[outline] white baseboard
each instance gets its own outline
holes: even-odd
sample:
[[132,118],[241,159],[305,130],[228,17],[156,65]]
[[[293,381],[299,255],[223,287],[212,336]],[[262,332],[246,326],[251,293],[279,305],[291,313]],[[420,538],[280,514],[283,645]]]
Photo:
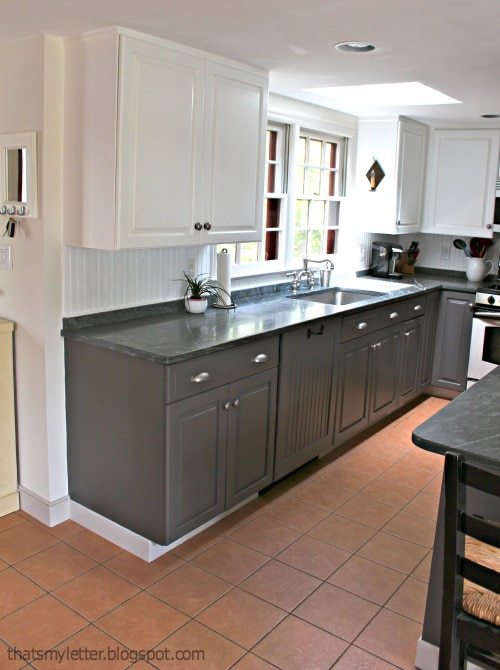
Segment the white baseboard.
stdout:
[[254,494],[230,510],[226,511],[198,528],[166,546],[157,544],[74,501],[69,500],[69,513],[72,520],[119,546],[129,552],[148,562],[152,561],[209,527],[255,498],[259,494]]
[[16,491],[0,498],[0,517],[11,513],[19,510],[19,493]]
[[41,522],[50,527],[57,525],[69,518],[69,497],[65,496],[54,501],[49,501],[31,491],[23,486],[19,486],[20,504],[21,509]]
[[[418,670],[438,670],[439,652],[439,647],[428,642],[427,642],[420,637],[417,644],[417,650],[415,666]],[[466,670],[483,670],[479,666],[467,660],[466,665]]]

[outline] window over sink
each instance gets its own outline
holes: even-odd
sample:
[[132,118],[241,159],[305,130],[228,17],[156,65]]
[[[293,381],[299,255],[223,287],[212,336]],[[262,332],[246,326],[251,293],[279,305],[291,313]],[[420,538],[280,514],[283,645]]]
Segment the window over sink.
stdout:
[[264,238],[262,242],[254,242],[218,245],[217,252],[226,247],[232,255],[235,275],[277,271],[299,264],[304,256],[325,256],[335,254],[340,208],[345,192],[345,169],[347,150],[347,138],[318,132],[293,124],[268,122],[266,138],[266,157],[264,205]]

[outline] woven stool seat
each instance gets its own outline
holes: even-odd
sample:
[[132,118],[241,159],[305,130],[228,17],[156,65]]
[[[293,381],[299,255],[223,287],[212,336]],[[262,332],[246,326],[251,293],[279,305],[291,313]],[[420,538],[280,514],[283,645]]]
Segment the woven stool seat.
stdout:
[[[500,627],[500,595],[494,592],[464,579],[463,604],[463,608],[465,612],[477,618]],[[499,573],[499,581],[500,579],[500,550],[468,536],[465,539],[466,557],[491,569]]]

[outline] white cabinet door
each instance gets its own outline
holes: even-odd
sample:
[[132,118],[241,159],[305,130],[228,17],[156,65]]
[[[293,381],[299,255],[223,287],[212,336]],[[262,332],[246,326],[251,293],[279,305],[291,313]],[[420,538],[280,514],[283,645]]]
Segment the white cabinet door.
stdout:
[[[391,117],[389,118],[359,119],[358,126],[355,195],[353,226],[363,231],[393,234],[415,232],[421,228],[425,155],[427,140],[427,129],[425,125],[402,118]],[[366,174],[376,158],[385,175],[375,190],[371,190]]]
[[132,248],[197,244],[201,239],[201,232],[195,229],[195,223],[201,220],[202,184],[203,108],[206,61],[162,46],[123,36],[120,43],[119,139],[117,197],[118,248]]
[[424,126],[413,124],[400,120],[399,126],[398,149],[398,210],[397,221],[398,231],[402,233],[418,231],[421,221],[423,197],[425,154],[427,131]]
[[426,196],[425,232],[454,235],[492,237],[496,178],[498,166],[500,131],[460,130],[439,130],[434,133],[431,151]]
[[267,104],[267,78],[216,63],[208,63],[205,124],[205,159],[204,182],[205,186],[204,231],[205,241],[209,243],[229,243],[243,241],[258,241],[262,239],[263,203],[263,177]]

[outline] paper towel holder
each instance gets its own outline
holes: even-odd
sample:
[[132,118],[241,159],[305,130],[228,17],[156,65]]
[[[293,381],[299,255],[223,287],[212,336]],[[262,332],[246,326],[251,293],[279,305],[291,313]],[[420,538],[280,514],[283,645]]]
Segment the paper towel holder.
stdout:
[[[220,296],[219,295],[219,299],[213,303],[212,303],[211,307],[218,309],[235,309],[236,305],[232,299],[230,294],[227,294],[231,301],[229,304],[227,304],[219,302],[219,301],[224,299]],[[229,253],[227,248],[223,248],[220,253],[224,253],[228,254]],[[225,290],[224,293],[226,293]]]

